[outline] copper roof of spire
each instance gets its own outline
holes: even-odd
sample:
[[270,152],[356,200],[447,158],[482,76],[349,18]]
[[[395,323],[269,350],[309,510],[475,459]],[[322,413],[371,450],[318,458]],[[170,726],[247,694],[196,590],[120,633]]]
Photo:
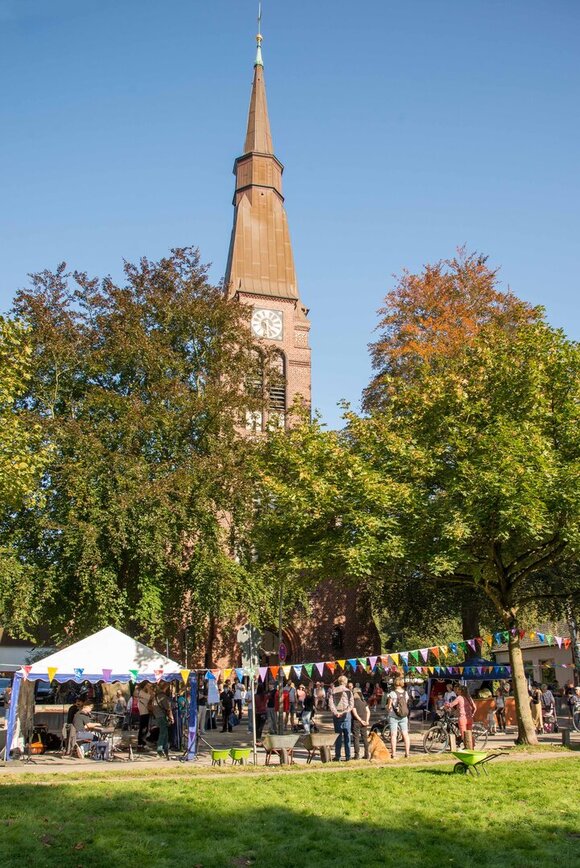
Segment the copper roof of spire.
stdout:
[[282,163],[274,156],[268,113],[261,53],[261,34],[258,34],[258,53],[255,65],[244,152],[235,162],[236,188],[234,199],[235,213],[225,279],[229,293],[243,292],[251,294],[299,300],[299,296],[289,232],[282,191]]

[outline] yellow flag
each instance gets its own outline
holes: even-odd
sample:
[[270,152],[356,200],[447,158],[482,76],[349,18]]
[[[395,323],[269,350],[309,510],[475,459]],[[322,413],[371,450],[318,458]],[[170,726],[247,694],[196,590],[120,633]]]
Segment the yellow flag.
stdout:
[[229,669],[224,669],[223,674],[224,681],[225,680],[227,680],[230,676],[233,670],[231,669],[233,668],[227,668]]
[[292,667],[289,665],[287,665],[282,667],[283,672],[286,679],[288,679],[290,675],[291,669]]
[[390,656],[395,666],[398,666],[399,664],[399,654],[397,653],[393,653],[395,654],[390,654]]
[[185,684],[187,685],[189,678],[189,677],[191,670],[189,669],[182,669],[180,670],[181,676]]
[[484,638],[486,642],[487,645],[491,648],[493,644],[493,638],[491,634],[486,634]]
[[346,662],[345,658],[341,660],[337,660],[336,662],[339,667],[344,670]]
[[443,646],[439,646],[440,650],[441,653],[445,656],[447,656],[449,651],[449,650],[448,646],[444,645]]
[[49,682],[52,682],[56,674],[58,668],[56,667],[48,667],[47,669]]

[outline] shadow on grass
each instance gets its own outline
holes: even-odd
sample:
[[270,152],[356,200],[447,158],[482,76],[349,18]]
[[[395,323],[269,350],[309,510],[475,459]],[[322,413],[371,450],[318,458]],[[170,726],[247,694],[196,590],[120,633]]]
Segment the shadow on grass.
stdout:
[[[481,785],[439,769],[420,769],[415,772],[306,776],[292,780],[270,776],[259,780],[115,782],[44,787],[22,784],[3,789],[0,807],[0,847],[2,868],[37,866],[134,868],[135,864],[154,868],[238,866],[255,865],[264,868],[296,868],[302,866],[437,866],[458,862],[490,868],[510,868],[527,864],[532,853],[535,867],[552,866],[555,852],[562,864],[573,865],[578,855],[576,807],[556,795],[550,804],[538,788],[504,775]],[[420,783],[415,773],[431,775]]]

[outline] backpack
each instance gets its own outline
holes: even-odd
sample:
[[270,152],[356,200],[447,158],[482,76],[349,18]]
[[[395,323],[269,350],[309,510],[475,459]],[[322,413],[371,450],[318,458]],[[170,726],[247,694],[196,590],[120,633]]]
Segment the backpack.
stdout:
[[346,688],[347,689],[342,690],[340,696],[337,701],[334,702],[338,713],[344,713],[349,706],[352,697],[352,693],[350,689]]
[[406,691],[400,692],[395,691],[398,699],[392,701],[392,709],[397,717],[400,719],[407,717],[409,713],[408,697]]

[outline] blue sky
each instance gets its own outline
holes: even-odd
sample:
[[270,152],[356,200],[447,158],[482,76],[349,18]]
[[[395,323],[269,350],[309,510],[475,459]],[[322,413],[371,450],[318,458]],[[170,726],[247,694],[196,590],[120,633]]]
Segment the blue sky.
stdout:
[[[580,239],[580,1],[572,0],[380,0],[265,0],[263,20],[265,70],[275,149],[285,165],[285,192],[302,298],[311,309],[314,402],[330,426],[339,420],[338,401],[344,397],[356,405],[370,374],[367,347],[377,320],[376,311],[396,274],[451,255],[461,243],[488,254],[507,284],[521,297],[546,306],[550,321],[579,339]],[[252,73],[256,2],[247,0],[0,0],[0,124],[0,311],[9,309],[14,290],[26,283],[26,273],[67,261],[72,267],[119,278],[123,258],[160,257],[172,246],[196,244],[217,282],[223,274],[232,219],[233,161],[242,148]]]

